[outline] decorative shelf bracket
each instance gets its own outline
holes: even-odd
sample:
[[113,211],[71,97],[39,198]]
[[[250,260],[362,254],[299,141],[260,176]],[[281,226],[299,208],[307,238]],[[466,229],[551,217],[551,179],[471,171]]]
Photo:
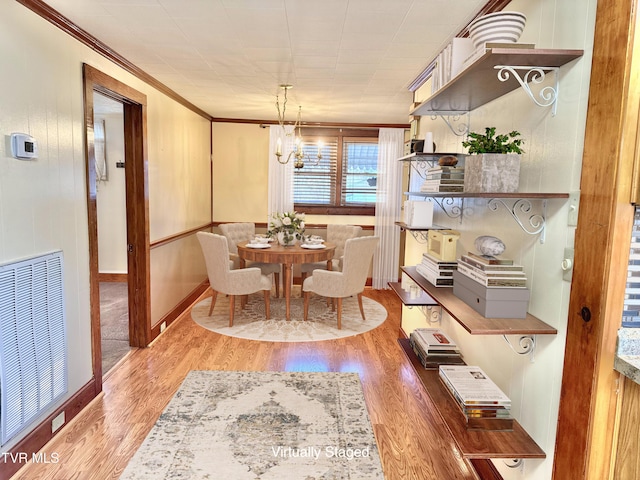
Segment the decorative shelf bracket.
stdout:
[[[469,132],[469,112],[451,113],[444,114],[439,112],[434,112],[431,116],[432,119],[441,118],[445,123],[454,135],[461,137],[467,135]],[[463,115],[466,116],[466,120],[464,122],[460,119]]]
[[430,166],[431,168],[435,162],[427,160],[416,160],[409,163],[420,178],[426,180],[427,170]]
[[431,324],[440,324],[442,317],[442,308],[439,306],[434,306],[426,305],[421,307],[423,313],[426,318],[427,322]]
[[502,335],[504,339],[509,346],[516,354],[521,355],[530,355],[530,361],[532,364],[535,360],[535,353],[536,343],[535,336],[529,335],[521,336],[518,341],[518,349],[514,347],[506,335]]
[[461,224],[464,210],[464,199],[461,197],[459,206],[453,197],[432,197],[432,199],[444,212],[448,217],[453,218],[459,218]]
[[[544,244],[545,239],[546,217],[546,213],[547,199],[542,199],[542,213],[537,213],[531,214],[532,206],[531,201],[527,199],[517,199],[510,208],[503,199],[491,198],[488,203],[488,208],[493,211],[497,211],[500,204],[504,206],[516,222],[525,233],[532,235],[540,234],[540,243]],[[524,215],[524,219],[520,218]]]
[[[498,71],[497,76],[500,81],[504,82],[513,76],[535,104],[541,107],[545,107],[552,106],[552,116],[555,116],[557,111],[557,101],[559,93],[559,67],[546,67],[516,66],[497,65],[493,67]],[[540,84],[545,80],[547,71],[554,74],[554,86],[547,86],[541,89],[538,93],[539,100],[532,90],[529,84]],[[522,76],[519,71],[526,71]]]
[[407,229],[407,230],[413,237],[416,241],[418,243],[422,244],[426,244],[428,240],[428,231],[422,230],[413,230]]

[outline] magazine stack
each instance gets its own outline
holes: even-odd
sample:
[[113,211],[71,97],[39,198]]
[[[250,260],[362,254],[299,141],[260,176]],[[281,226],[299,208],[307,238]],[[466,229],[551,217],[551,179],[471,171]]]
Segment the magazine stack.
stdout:
[[425,180],[420,189],[420,193],[428,193],[463,192],[464,184],[464,168],[452,166],[438,166],[427,169]]
[[435,286],[440,287],[446,286],[449,287],[453,286],[453,272],[457,269],[458,263],[457,261],[443,261],[438,259],[427,253],[423,253],[423,256],[421,264],[416,265],[416,271],[429,282]]
[[410,335],[410,343],[414,352],[418,357],[422,365],[428,369],[437,369],[440,365],[457,364],[464,364],[460,351],[455,342],[440,329],[430,328],[416,328]]
[[513,260],[489,256],[481,255],[469,252],[467,255],[462,255],[458,262],[458,271],[477,282],[486,287],[507,287],[522,288],[526,287],[526,275],[522,266],[514,264]]
[[513,418],[510,413],[511,401],[479,367],[463,365],[440,365],[439,374],[441,380],[453,397],[461,409],[466,419],[468,429],[501,430],[513,430]]

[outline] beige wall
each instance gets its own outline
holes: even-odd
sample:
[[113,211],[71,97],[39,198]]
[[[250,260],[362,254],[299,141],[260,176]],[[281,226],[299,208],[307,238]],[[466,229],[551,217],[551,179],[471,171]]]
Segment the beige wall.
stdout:
[[[213,123],[213,148],[214,222],[231,222],[246,221],[265,224],[268,220],[268,170],[269,130],[254,124]],[[346,216],[307,215],[307,224],[323,224],[332,223],[364,225],[374,225],[374,216]]]
[[[92,375],[87,210],[85,178],[82,65],[84,61],[147,95],[149,180],[149,200],[151,240],[168,236],[210,221],[210,123],[124,71],[62,32],[15,1],[0,2],[0,59],[4,65],[0,79],[0,133],[4,139],[0,144],[0,264],[58,249],[64,251],[64,280],[69,372],[69,397],[89,381]],[[174,299],[207,277],[203,266],[194,260],[201,254],[195,242],[184,240],[180,249],[169,246],[153,250],[152,259],[161,258],[163,263],[152,271],[152,315],[158,319],[171,305],[165,304],[165,294]],[[7,139],[11,132],[23,132],[34,136],[39,144],[39,158],[34,161],[20,161],[10,157]],[[19,439],[2,446],[2,452],[10,449]],[[184,273],[185,265],[192,268],[188,274]]]
[[[517,419],[547,454],[546,460],[525,460],[523,468],[510,469],[500,460],[495,461],[505,479],[547,480],[551,477],[564,352],[570,284],[562,280],[561,264],[564,248],[573,246],[574,228],[567,225],[568,200],[549,200],[547,206],[547,226],[545,243],[540,243],[538,236],[527,235],[519,228],[505,208],[501,207],[495,212],[487,209],[487,200],[465,200],[465,214],[462,221],[449,218],[438,208],[433,222],[462,231],[457,253],[474,251],[473,240],[480,235],[494,235],[504,240],[507,249],[504,255],[525,266],[531,295],[529,312],[556,328],[558,335],[539,335],[534,358],[514,354],[501,336],[471,336],[446,314],[442,324],[461,346],[466,362],[482,367],[512,399],[512,409]],[[520,192],[571,192],[579,190],[582,151],[589,84],[596,1],[568,0],[563,2],[515,0],[505,8],[527,14],[527,23],[520,42],[533,43],[539,48],[585,49],[585,56],[562,68],[560,74],[560,97],[556,117],[551,116],[551,109],[536,106],[520,88],[472,112],[468,120],[472,131],[483,132],[485,127],[495,126],[501,131],[520,130],[525,141],[521,167]],[[454,136],[442,120],[421,117],[420,132],[432,131],[439,151],[463,151],[460,137]],[[407,264],[416,264],[424,248],[407,234]],[[541,213],[542,202],[533,201],[535,212]],[[516,346],[519,336],[510,336],[511,341]],[[426,98],[430,93],[422,92],[421,97]]]

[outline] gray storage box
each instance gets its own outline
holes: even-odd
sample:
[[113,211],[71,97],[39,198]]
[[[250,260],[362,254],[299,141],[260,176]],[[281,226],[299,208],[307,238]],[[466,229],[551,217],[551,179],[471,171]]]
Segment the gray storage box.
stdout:
[[453,293],[476,311],[485,317],[490,318],[526,318],[530,294],[528,288],[488,288],[459,272],[453,271]]

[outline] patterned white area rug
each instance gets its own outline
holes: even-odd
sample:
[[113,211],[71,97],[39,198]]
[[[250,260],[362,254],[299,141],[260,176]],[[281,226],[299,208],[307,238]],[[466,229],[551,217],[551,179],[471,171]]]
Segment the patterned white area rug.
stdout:
[[326,298],[312,294],[310,301],[308,321],[303,321],[303,300],[299,296],[299,287],[295,297],[290,300],[291,320],[286,321],[286,308],[284,298],[271,298],[271,320],[265,320],[265,308],[262,293],[250,295],[248,303],[242,310],[237,299],[233,327],[229,327],[229,298],[219,294],[211,317],[208,316],[211,301],[209,297],[196,304],[191,311],[192,319],[201,326],[220,334],[247,339],[277,342],[298,342],[327,340],[348,337],[374,329],[387,319],[387,310],[376,301],[363,296],[363,304],[366,320],[363,321],[358,306],[357,297],[343,298],[342,329],[337,329],[337,314],[326,304]]
[[356,373],[260,372],[191,371],[130,462],[120,478],[124,480],[174,479],[275,480],[291,479],[310,480],[371,480],[384,478],[377,447],[368,415],[359,378]]

